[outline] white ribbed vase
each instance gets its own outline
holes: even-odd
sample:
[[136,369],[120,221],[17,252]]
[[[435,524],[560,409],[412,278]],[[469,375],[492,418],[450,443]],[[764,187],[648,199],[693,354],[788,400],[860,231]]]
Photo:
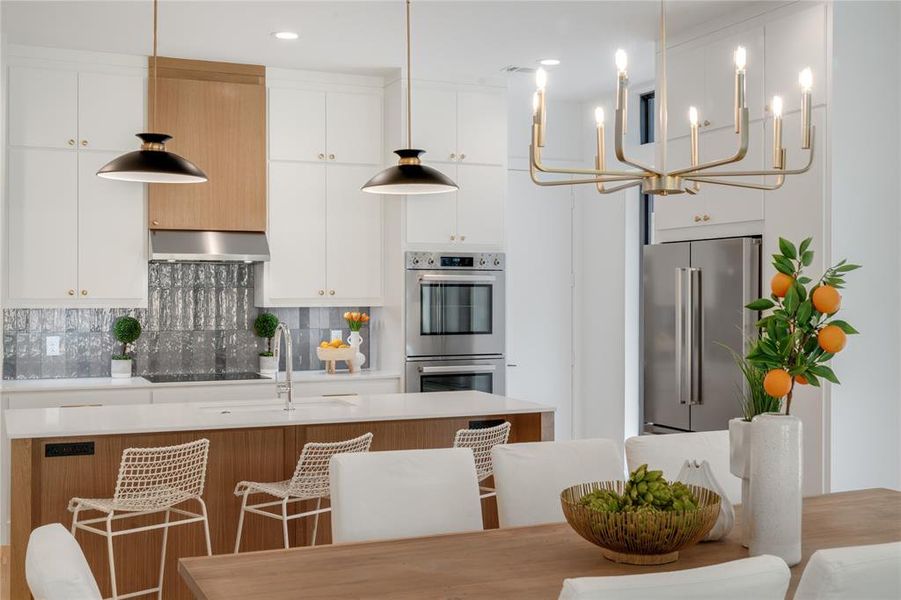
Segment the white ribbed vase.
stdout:
[[801,561],[801,530],[802,508],[801,481],[801,447],[802,425],[798,417],[768,413],[755,417],[750,428],[750,487],[752,528],[749,548],[752,557],[767,554],[780,557],[791,567]]
[[751,524],[752,520],[750,494],[750,428],[752,423],[741,418],[736,418],[729,421],[730,449],[730,472],[742,480],[742,494],[741,498],[742,508],[742,521],[741,542],[744,547],[748,548],[750,544]]

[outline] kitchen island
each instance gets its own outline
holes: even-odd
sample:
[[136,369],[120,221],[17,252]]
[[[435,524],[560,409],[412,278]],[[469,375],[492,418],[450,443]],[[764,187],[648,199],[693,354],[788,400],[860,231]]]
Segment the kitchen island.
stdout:
[[[112,497],[121,454],[125,448],[168,446],[205,438],[211,441],[204,499],[207,503],[214,554],[232,552],[241,500],[232,493],[240,480],[278,481],[290,478],[304,443],[338,441],[373,432],[372,450],[450,447],[456,430],[503,419],[512,423],[510,442],[549,440],[553,438],[553,408],[481,392],[465,391],[422,394],[395,394],[298,398],[289,412],[281,401],[209,402],[47,408],[6,410],[3,416],[12,451],[11,516],[11,578],[13,598],[28,598],[24,575],[24,555],[31,529],[54,521],[68,525],[72,519],[66,508],[70,497]],[[125,592],[152,586],[159,568],[161,532],[151,531],[117,538],[115,549],[119,589]],[[190,525],[169,530],[165,586],[167,598],[191,598],[177,574],[177,558],[205,554],[202,527]],[[241,551],[281,548],[281,530],[279,522],[251,515],[246,522]],[[78,538],[104,595],[110,594],[105,542],[102,537],[79,533]],[[310,536],[306,518],[290,522],[291,546],[302,545]],[[496,526],[496,509],[493,498],[483,501],[486,528]],[[319,544],[329,541],[328,517],[320,528]],[[304,502],[296,510],[309,510]]]

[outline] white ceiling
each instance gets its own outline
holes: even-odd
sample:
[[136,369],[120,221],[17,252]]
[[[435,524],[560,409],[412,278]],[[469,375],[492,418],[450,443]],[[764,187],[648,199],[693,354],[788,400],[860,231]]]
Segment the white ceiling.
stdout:
[[[551,56],[563,62],[552,69],[548,84],[555,96],[584,99],[610,88],[614,82],[613,52],[621,46],[630,53],[630,77],[635,83],[652,79],[659,3],[651,1],[514,1],[416,0],[413,4],[414,78],[446,81],[503,81],[502,68],[508,65],[535,67],[538,59]],[[169,56],[262,64],[269,66],[385,75],[396,72],[403,62],[403,1],[340,1],[161,0],[160,9],[159,53]],[[12,43],[134,54],[150,54],[151,8],[150,0],[2,0],[4,41]],[[676,0],[668,4],[668,26],[670,36],[740,13],[763,12],[782,2]],[[299,41],[277,41],[269,33],[283,30],[298,31]]]

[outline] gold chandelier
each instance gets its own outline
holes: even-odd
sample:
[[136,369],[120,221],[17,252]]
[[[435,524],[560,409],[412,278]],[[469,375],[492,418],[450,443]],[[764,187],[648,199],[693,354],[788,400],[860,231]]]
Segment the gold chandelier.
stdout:
[[[689,111],[690,133],[690,166],[674,170],[666,170],[667,148],[667,107],[665,8],[661,1],[660,18],[661,77],[657,92],[658,116],[657,167],[646,166],[625,156],[623,145],[626,126],[628,84],[626,52],[617,49],[615,60],[618,71],[616,94],[614,149],[617,160],[633,170],[608,170],[606,166],[604,112],[600,106],[595,109],[597,148],[594,168],[551,168],[541,162],[541,150],[545,143],[546,125],[546,93],[547,73],[540,68],[536,75],[537,90],[533,97],[533,113],[530,152],[530,175],[535,184],[543,186],[595,184],[599,193],[611,193],[640,185],[642,193],[656,195],[697,194],[702,183],[763,190],[775,190],[782,186],[787,175],[803,174],[810,169],[814,156],[814,128],[811,124],[811,101],[812,73],[808,67],[800,72],[802,118],[801,149],[808,150],[807,163],[799,168],[788,170],[786,150],[782,145],[782,98],[774,96],[771,104],[773,123],[772,170],[709,171],[714,168],[741,161],[747,153],[749,140],[749,113],[746,101],[746,49],[739,46],[734,53],[735,72],[734,89],[734,126],[738,139],[738,149],[734,155],[699,165],[698,110],[692,106]],[[735,181],[733,177],[776,176],[772,185]],[[588,176],[590,178],[547,181],[539,180],[539,173]]]

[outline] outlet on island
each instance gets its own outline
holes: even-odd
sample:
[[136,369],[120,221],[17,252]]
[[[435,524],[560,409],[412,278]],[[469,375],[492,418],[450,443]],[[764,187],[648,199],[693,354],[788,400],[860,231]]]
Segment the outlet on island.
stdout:
[[46,350],[46,356],[60,356],[60,336],[48,336],[45,338]]

